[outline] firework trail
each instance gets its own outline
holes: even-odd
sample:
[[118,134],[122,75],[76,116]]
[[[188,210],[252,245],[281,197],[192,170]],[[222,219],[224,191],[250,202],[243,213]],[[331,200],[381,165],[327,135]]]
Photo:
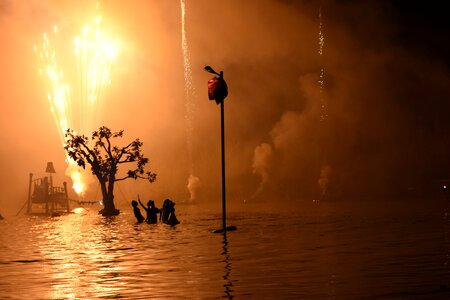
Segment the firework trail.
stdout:
[[[320,95],[320,121],[325,122],[328,117],[328,109],[326,101],[324,96],[325,80],[325,70],[323,66],[323,55],[324,51],[325,39],[323,32],[322,9],[321,7],[319,10],[319,42],[318,40],[319,47],[318,52],[321,61],[321,65],[318,83],[319,83]],[[328,191],[329,187],[332,170],[331,166],[326,163],[326,153],[324,153],[325,158],[321,168],[320,175],[318,180],[318,184],[321,191],[321,198],[319,199],[324,199]]]
[[[320,93],[320,102],[321,111],[320,120],[323,121],[328,117],[327,106],[324,99],[323,95],[325,82],[325,71],[323,65],[323,63],[321,62],[322,65],[320,71],[318,83],[319,83]],[[322,11],[321,7],[319,10],[319,46],[318,53],[322,61],[324,46],[325,44],[325,38],[323,32]]]
[[186,123],[187,145],[190,175],[188,179],[187,187],[190,193],[190,201],[195,200],[196,192],[200,185],[200,179],[194,175],[193,150],[192,140],[194,107],[193,99],[195,92],[192,82],[192,72],[190,60],[190,56],[186,33],[186,28],[185,24],[186,18],[186,0],[180,0],[181,14],[181,27],[182,39],[181,43],[183,56],[184,70],[186,109]]

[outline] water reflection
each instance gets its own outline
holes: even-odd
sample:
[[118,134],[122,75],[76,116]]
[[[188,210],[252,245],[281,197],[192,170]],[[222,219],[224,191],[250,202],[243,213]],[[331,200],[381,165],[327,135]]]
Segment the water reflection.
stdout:
[[224,268],[224,274],[223,278],[225,281],[224,285],[223,285],[225,289],[224,291],[226,296],[225,297],[229,299],[233,299],[233,291],[234,293],[233,287],[233,283],[230,277],[231,277],[232,267],[231,259],[229,254],[228,247],[227,233],[228,232],[224,231],[223,236],[223,250],[222,254],[224,258],[225,267]]
[[450,226],[450,213],[447,207],[445,208],[444,209],[443,219],[444,227],[444,233],[445,253],[445,260],[444,265],[448,273],[449,272],[450,272]]
[[121,287],[119,281],[122,268],[118,263],[123,253],[111,250],[116,248],[117,240],[117,230],[120,225],[112,219],[101,219],[97,226],[93,226],[87,231],[83,227],[87,225],[82,215],[75,215],[65,216],[63,220],[56,218],[50,222],[41,223],[36,226],[45,228],[35,228],[45,236],[42,242],[38,244],[41,252],[48,263],[48,273],[52,278],[48,295],[49,299],[57,299],[79,297],[89,297],[93,296],[111,298],[120,297]]
[[131,211],[122,214],[116,218],[107,219],[94,212],[64,215],[59,217],[21,217],[0,222],[0,299],[103,299],[107,298],[140,299],[213,299],[221,298],[282,299],[326,299],[397,298],[418,296],[431,299],[450,299],[450,215],[440,208],[436,211],[402,214],[394,212],[387,214],[341,215],[273,215],[250,212],[245,218],[235,219],[247,230],[222,235],[211,235],[210,231],[217,219],[215,214],[197,213],[181,214],[183,221],[182,226],[168,226],[164,224],[136,224]]

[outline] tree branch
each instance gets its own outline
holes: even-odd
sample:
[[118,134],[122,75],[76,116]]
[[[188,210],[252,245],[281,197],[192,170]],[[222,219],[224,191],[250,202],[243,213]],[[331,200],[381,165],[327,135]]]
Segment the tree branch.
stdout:
[[125,179],[131,178],[133,177],[131,177],[127,175],[128,176],[126,176],[122,178],[117,178],[116,177],[115,182],[120,181],[127,180]]

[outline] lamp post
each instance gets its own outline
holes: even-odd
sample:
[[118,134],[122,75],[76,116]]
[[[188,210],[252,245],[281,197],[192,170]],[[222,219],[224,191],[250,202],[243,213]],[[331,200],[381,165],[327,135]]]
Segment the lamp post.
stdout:
[[233,231],[237,229],[235,226],[226,226],[226,194],[225,171],[225,157],[224,122],[224,100],[228,94],[228,90],[227,85],[223,77],[223,70],[218,73],[215,70],[209,66],[205,66],[204,70],[210,73],[217,75],[208,81],[208,94],[209,100],[215,100],[216,104],[220,104],[221,120],[221,154],[222,176],[222,228],[216,230],[212,232],[217,233],[226,233],[226,231]]
[[53,185],[52,174],[56,173],[55,169],[53,165],[53,162],[48,162],[47,165],[46,169],[46,173],[49,173],[50,180],[49,187],[47,184],[46,205],[46,211],[48,214],[48,205],[50,201],[51,203],[51,209],[52,213],[55,209],[55,207],[54,198],[52,197],[53,191]]
[[53,188],[52,174],[56,173],[55,169],[53,165],[53,162],[48,162],[47,165],[46,169],[46,173],[49,173],[50,181],[50,188]]

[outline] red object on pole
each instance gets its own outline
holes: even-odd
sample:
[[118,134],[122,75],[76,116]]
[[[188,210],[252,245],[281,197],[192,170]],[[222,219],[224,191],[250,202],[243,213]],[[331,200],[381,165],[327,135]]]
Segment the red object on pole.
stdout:
[[223,78],[223,72],[220,72],[220,76],[216,77],[214,77],[208,81],[208,96],[209,100],[215,100],[217,105],[218,104],[222,103],[225,98],[226,98],[228,94],[228,90],[227,85],[224,79]]
[[[228,90],[227,85],[223,77],[223,71],[221,71],[218,77],[213,78],[208,81],[208,96],[209,100],[215,100],[217,104],[221,104],[221,155],[222,177],[222,222],[223,220],[222,229],[216,230],[212,232],[217,233],[222,233],[226,234],[227,231],[233,231],[237,229],[235,226],[226,226],[226,193],[225,170],[225,135],[224,112],[224,100],[228,94]],[[207,72],[218,74],[210,67],[208,66],[204,68]]]

